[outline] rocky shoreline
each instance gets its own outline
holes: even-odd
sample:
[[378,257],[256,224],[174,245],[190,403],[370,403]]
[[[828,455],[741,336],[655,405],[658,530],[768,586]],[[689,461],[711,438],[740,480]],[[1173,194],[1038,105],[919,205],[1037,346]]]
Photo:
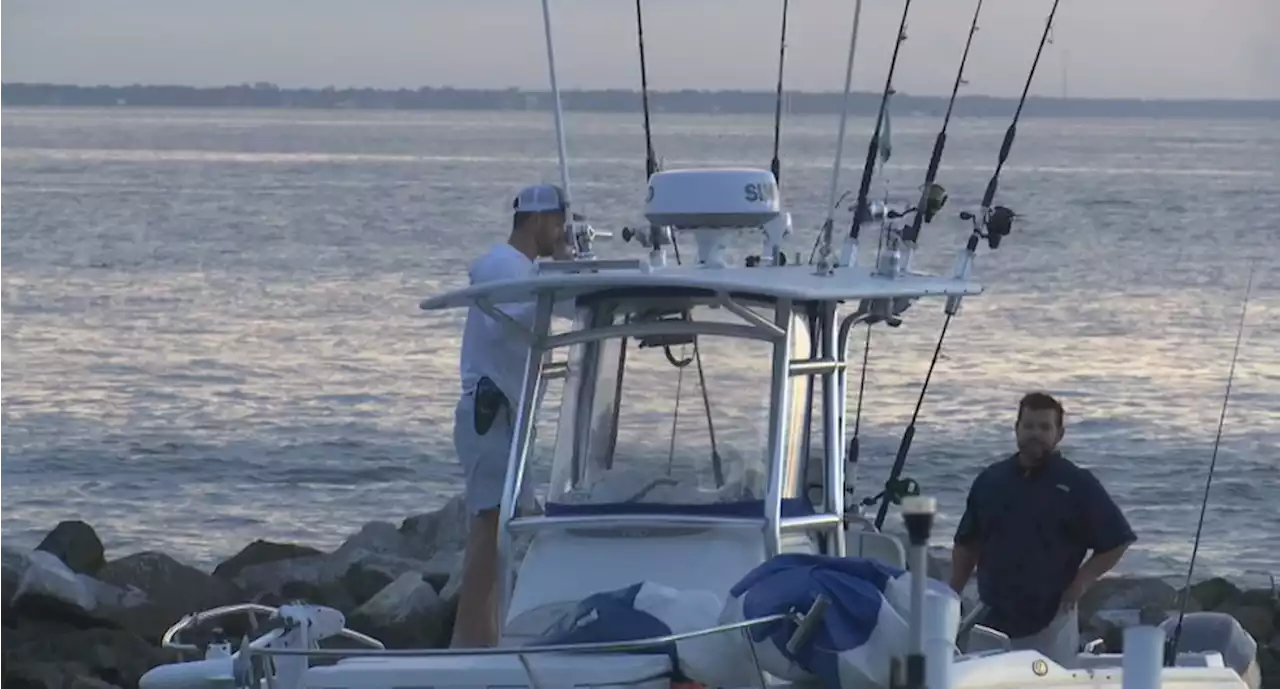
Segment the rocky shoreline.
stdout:
[[[274,605],[300,599],[337,608],[347,616],[348,626],[381,639],[389,647],[445,647],[451,635],[467,520],[460,501],[454,499],[438,510],[406,518],[400,525],[370,521],[331,553],[296,544],[255,541],[208,573],[184,564],[160,552],[141,552],[109,561],[94,528],[80,521],[60,522],[34,551],[3,547],[3,688],[8,689],[132,689],[149,668],[180,659],[176,653],[158,647],[164,630],[188,613],[243,601]],[[1160,578],[1123,576],[1103,578],[1082,600],[1081,620],[1085,639],[1100,636],[1114,644],[1124,623],[1157,622],[1177,606],[1179,591]],[[1280,594],[1273,590],[1243,590],[1223,579],[1211,579],[1192,586],[1189,610],[1214,610],[1231,614],[1256,639],[1264,688],[1280,689]],[[224,620],[222,632],[234,640],[249,632],[246,618]],[[946,553],[931,557],[930,570],[936,577],[946,570]],[[193,640],[208,642],[215,630],[202,629]]]

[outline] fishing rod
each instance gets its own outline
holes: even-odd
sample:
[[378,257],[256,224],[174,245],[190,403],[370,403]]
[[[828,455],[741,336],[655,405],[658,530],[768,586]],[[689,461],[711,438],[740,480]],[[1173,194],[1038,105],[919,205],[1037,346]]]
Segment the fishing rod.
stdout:
[[776,88],[773,152],[770,168],[776,183],[780,183],[780,161],[779,157],[780,139],[780,124],[782,113],[785,56],[786,50],[787,22],[789,11],[789,0],[783,0],[778,63],[778,72]]
[[[946,134],[960,86],[965,83],[963,76],[984,1],[978,0],[976,4],[940,130],[936,138],[921,190],[921,197],[916,206],[902,211],[889,210],[888,178],[883,172],[891,154],[889,127],[889,113],[886,109],[885,135],[881,148],[881,168],[885,186],[884,219],[890,223],[882,233],[880,241],[888,243],[888,254],[880,254],[885,263],[876,267],[883,273],[892,276],[909,267],[915,252],[922,223],[930,221],[947,201],[945,189],[935,181],[945,147]],[[902,323],[896,316],[895,301],[890,300],[884,313],[873,313],[867,320],[868,327],[882,319],[890,326],[897,327]],[[911,224],[898,230],[892,226],[892,219],[904,217],[908,213],[914,213]],[[941,345],[940,339],[926,376],[926,387],[936,364]],[[914,425],[920,411],[922,400],[918,400],[909,427],[914,436]],[[913,483],[898,485],[898,492],[915,489]],[[870,329],[864,347],[870,347]],[[855,441],[858,426],[855,422]],[[868,353],[864,351],[864,361]]]
[[870,216],[867,199],[877,156],[881,146],[880,140],[889,98],[893,92],[892,81],[901,47],[906,39],[906,24],[912,0],[905,0],[896,40],[886,78],[871,139],[869,143],[848,237],[845,244],[840,263],[847,266],[852,260],[864,218]]
[[947,139],[946,133],[960,86],[965,83],[963,76],[973,39],[978,29],[978,21],[984,0],[978,0],[975,9],[942,124],[936,138],[921,190],[921,197],[914,209],[914,215],[910,224],[902,234],[902,238],[913,250],[918,238],[922,222],[930,222],[947,200],[945,189],[940,185],[934,184]]
[[[1054,0],[1050,11],[1013,117],[1003,139],[995,170],[987,185],[978,214],[962,211],[959,217],[973,222],[973,230],[957,262],[956,279],[966,279],[981,239],[986,238],[991,251],[997,250],[1003,238],[1011,232],[1014,212],[1003,206],[992,207],[998,187],[999,176],[1013,145],[1017,125],[1046,43],[1049,37],[1060,0]],[[903,496],[919,490],[912,479],[900,479],[916,430],[916,425],[930,381],[940,355],[948,326],[960,307],[961,299],[958,295],[947,298],[944,320],[937,343],[908,425],[904,432],[888,478],[881,493],[863,503],[870,504],[880,500],[874,525],[878,529],[883,525],[890,503],[898,502]]]
[[1214,476],[1238,359],[1246,323],[1248,307],[1252,292],[1256,263],[1252,263],[1250,269],[1231,361],[1215,439],[1202,499],[1196,532],[1189,564],[1185,579],[1177,621],[1173,631],[1165,643],[1163,663],[1167,667],[1173,667],[1176,659],[1177,648],[1183,629],[1183,623],[1190,597],[1191,581],[1201,541],[1210,492]]
[[647,63],[645,55],[642,8],[641,0],[636,0],[635,5],[636,13],[637,33],[642,93],[642,104],[646,150],[646,179],[652,176],[659,168],[654,149],[652,139],[650,112],[647,83]]

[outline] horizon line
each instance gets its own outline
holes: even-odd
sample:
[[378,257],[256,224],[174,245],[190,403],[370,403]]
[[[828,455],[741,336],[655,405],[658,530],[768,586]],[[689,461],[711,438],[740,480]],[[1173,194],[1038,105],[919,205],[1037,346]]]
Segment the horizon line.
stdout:
[[[255,82],[227,83],[216,85],[201,85],[174,83],[105,83],[89,84],[42,81],[2,81],[0,87],[32,87],[78,89],[149,89],[174,88],[207,91],[248,88],[254,90],[303,91],[345,91],[404,92],[441,91],[488,93],[523,93],[531,95],[551,95],[550,87],[529,88],[517,86],[499,87],[457,86],[452,84],[386,87],[329,84],[324,86],[282,86],[274,82],[260,80]],[[1131,96],[1061,95],[1028,94],[1026,100],[1194,103],[1280,103],[1280,98],[1255,97]],[[774,89],[703,88],[648,89],[649,95],[698,93],[709,94],[742,94],[776,96]],[[625,87],[573,87],[559,89],[561,94],[595,94],[608,93],[641,95],[641,89]],[[784,96],[842,97],[844,91],[822,90],[783,89]],[[970,93],[956,95],[955,100],[974,99],[1017,101],[1017,96]],[[914,93],[895,90],[895,98],[949,100],[950,95]],[[849,96],[881,98],[883,94],[875,91],[851,90]]]

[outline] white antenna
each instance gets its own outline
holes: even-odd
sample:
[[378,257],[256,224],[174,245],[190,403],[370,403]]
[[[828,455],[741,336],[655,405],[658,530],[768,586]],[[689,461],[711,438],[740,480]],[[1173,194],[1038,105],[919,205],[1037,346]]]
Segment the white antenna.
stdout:
[[554,110],[554,118],[558,149],[559,165],[565,205],[568,212],[566,222],[571,222],[572,216],[572,203],[563,120],[564,116],[558,84],[549,0],[542,0],[542,5],[546,45]]

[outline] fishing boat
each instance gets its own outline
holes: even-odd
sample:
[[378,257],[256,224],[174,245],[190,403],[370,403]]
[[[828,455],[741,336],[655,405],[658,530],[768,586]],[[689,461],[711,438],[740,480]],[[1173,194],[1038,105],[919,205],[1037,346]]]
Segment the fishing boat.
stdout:
[[[821,683],[830,688],[969,689],[1021,687],[1257,689],[1252,640],[1230,617],[1198,612],[1178,617],[1180,645],[1166,652],[1167,625],[1126,629],[1124,654],[1108,653],[1092,641],[1073,663],[1061,664],[1033,650],[1012,650],[1007,637],[978,623],[980,608],[962,618],[960,597],[927,574],[926,553],[937,505],[901,481],[901,450],[874,519],[863,514],[852,472],[858,448],[848,423],[849,343],[855,327],[901,326],[909,307],[938,303],[950,318],[984,290],[970,275],[980,248],[998,249],[1013,215],[993,205],[994,177],[964,245],[950,275],[930,275],[911,269],[919,220],[926,212],[867,203],[867,171],[843,245],[834,232],[832,202],[811,261],[791,259],[792,223],[778,183],[777,153],[772,167],[657,169],[650,148],[642,227],[617,233],[649,250],[640,259],[599,258],[593,244],[611,234],[594,229],[572,200],[548,6],[543,0],[562,187],[568,204],[566,235],[574,258],[540,263],[536,275],[456,289],[421,301],[423,311],[477,307],[529,346],[500,512],[500,641],[496,647],[471,649],[388,649],[375,639],[346,628],[341,611],[302,602],[275,608],[249,603],[189,615],[166,632],[166,647],[204,653],[204,659],[159,666],[141,678],[142,689],[211,689],[230,686],[278,689],[396,689],[436,687],[757,687]],[[195,648],[182,635],[223,616],[268,614],[274,622],[256,638]],[[759,417],[714,418],[709,389],[743,389],[760,400]],[[693,365],[702,397],[695,432],[679,431],[681,376]],[[879,221],[882,241],[869,261],[859,258],[859,225]],[[880,531],[890,502],[900,503],[908,542]],[[561,387],[553,433],[536,433],[552,385]],[[675,411],[643,393],[657,379],[676,383]],[[760,254],[736,257],[730,249],[743,233],[760,233]],[[919,208],[936,212],[944,199],[933,182],[935,159]],[[517,508],[530,491],[546,496],[542,511],[524,514]],[[532,305],[532,326],[506,315],[512,304]],[[888,83],[866,169],[879,150]],[[847,94],[857,32],[856,11],[845,86]],[[697,247],[687,262],[678,251],[682,238]],[[837,177],[846,115],[842,116],[833,179]],[[323,647],[340,637],[366,648]],[[538,456],[550,457],[548,472],[534,465]],[[746,365],[716,366],[733,356]],[[553,316],[572,313],[566,328]]]
[[[544,264],[536,276],[460,289],[426,299],[421,307],[431,310],[479,306],[531,343],[501,511],[502,642],[484,649],[385,649],[375,640],[345,628],[340,611],[301,603],[277,609],[247,603],[189,616],[168,631],[165,645],[182,649],[182,633],[227,614],[267,613],[275,627],[233,651],[226,645],[205,649],[206,659],[157,667],[141,679],[142,689],[212,689],[229,685],[278,689],[386,689],[410,687],[493,687],[630,686],[665,689],[683,681],[710,687],[750,687],[816,681],[839,687],[892,687],[892,659],[918,655],[926,686],[937,689],[1025,686],[1122,687],[1142,673],[1146,687],[1246,688],[1246,669],[1226,666],[1225,657],[1242,646],[1240,625],[1209,612],[1188,615],[1186,639],[1212,644],[1202,652],[1179,653],[1173,667],[1161,667],[1163,629],[1127,629],[1125,656],[1086,649],[1075,667],[1065,667],[1034,651],[1012,651],[1004,634],[960,619],[960,600],[946,585],[923,576],[933,507],[930,499],[910,495],[903,500],[912,563],[898,537],[881,533],[846,504],[846,463],[840,453],[813,452],[817,435],[826,449],[846,447],[843,398],[849,364],[845,352],[852,326],[919,300],[946,302],[981,295],[982,287],[967,277],[884,272],[855,264],[824,268],[769,259],[731,266],[725,253],[726,237],[740,227],[764,227],[773,258],[780,258],[786,215],[768,169],[687,169],[654,173],[646,205],[657,247],[643,260],[588,259],[591,230],[578,223],[578,259]],[[719,340],[728,348],[769,350],[766,440],[753,454],[728,448],[675,458],[629,452],[618,426],[633,378],[686,361],[671,350]],[[518,515],[519,496],[534,479],[531,462],[541,392],[553,380],[564,381],[543,513]],[[693,265],[664,265],[663,245],[690,234],[699,248]],[[500,307],[534,298],[537,315],[532,329],[506,318]],[[571,299],[577,315],[571,328],[552,330],[553,305]],[[321,649],[322,642],[342,635],[370,649]],[[529,540],[523,560],[513,567],[515,538]],[[568,350],[564,362],[546,362],[546,353]],[[985,652],[958,652],[958,638]]]

